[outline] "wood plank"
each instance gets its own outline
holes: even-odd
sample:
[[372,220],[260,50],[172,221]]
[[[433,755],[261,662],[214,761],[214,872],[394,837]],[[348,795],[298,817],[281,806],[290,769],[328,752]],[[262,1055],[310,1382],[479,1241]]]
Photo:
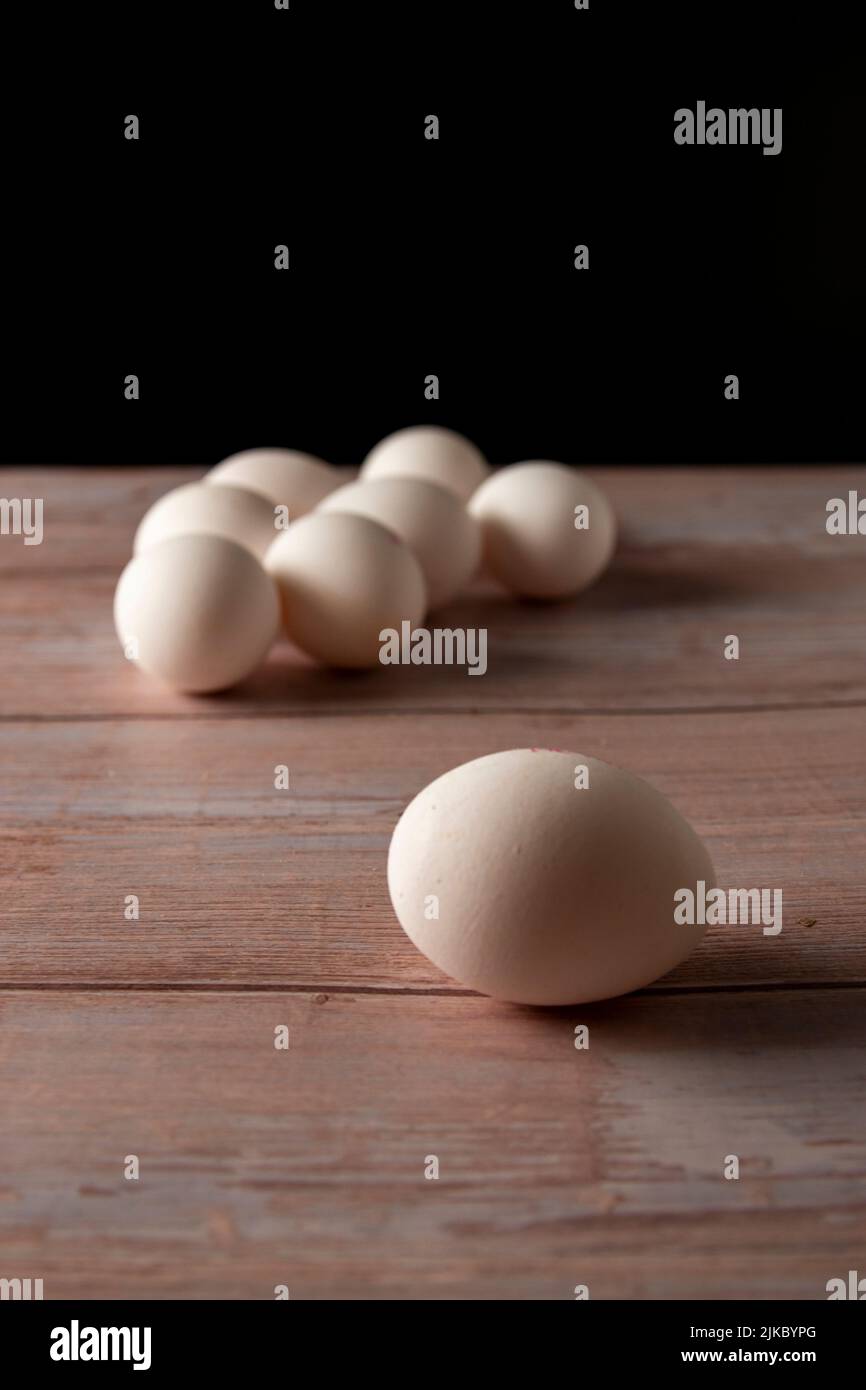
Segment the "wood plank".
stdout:
[[[489,631],[488,672],[482,678],[448,667],[387,668],[351,675],[316,668],[286,643],[277,645],[263,669],[230,695],[206,699],[177,695],[142,675],[122,659],[111,618],[113,590],[141,510],[167,485],[197,474],[192,470],[46,471],[44,493],[55,496],[43,546],[26,548],[19,537],[5,537],[0,549],[7,572],[0,593],[0,656],[4,665],[0,717],[129,715],[347,712],[382,709],[530,709],[600,710],[716,708],[866,703],[863,614],[866,603],[864,537],[828,537],[824,528],[826,499],[858,484],[860,469],[822,470],[593,470],[612,495],[622,520],[623,540],[612,567],[595,588],[571,603],[549,606],[514,602],[483,583],[435,616],[432,625],[484,627]],[[41,486],[41,475],[7,473],[2,486],[11,495]],[[723,640],[729,632],[741,637],[740,661],[723,659]]]
[[[0,1194],[2,1275],[42,1277],[47,1298],[272,1298],[275,1285],[288,1284],[291,1299],[572,1298],[575,1284],[588,1284],[591,1298],[824,1299],[827,1280],[861,1267],[866,1227],[866,1142],[863,993],[843,991],[625,1000],[575,1011],[514,1009],[475,998],[395,998],[310,995],[123,995],[14,993],[0,996],[0,1088],[4,1155]],[[123,1163],[131,1153],[140,1160],[140,1181],[123,1180]],[[731,1153],[740,1159],[740,1180],[725,1181],[722,1168]],[[574,1050],[573,1029],[588,1023],[590,1050]],[[274,1028],[290,1027],[290,1050],[274,1051]],[[439,1158],[439,1180],[422,1176],[429,1154]]]
[[[586,467],[610,495],[620,521],[624,549],[639,544],[641,549],[692,546],[747,548],[789,547],[800,554],[836,558],[840,551],[859,552],[858,538],[829,538],[824,530],[826,499],[863,487],[863,467],[831,465],[813,468],[729,467],[672,468]],[[148,507],[169,489],[203,477],[205,469],[179,465],[163,467],[0,467],[0,497],[43,499],[45,539],[40,547],[25,547],[21,538],[4,537],[0,546],[0,570],[30,574],[37,570],[119,570],[129,557],[135,527]],[[356,474],[353,468],[338,470],[347,480]]]
[[[387,843],[402,808],[420,788],[453,765],[501,748],[542,744],[596,755],[646,777],[670,798],[707,841],[722,887],[777,887],[783,890],[784,928],[776,938],[746,926],[713,927],[694,955],[661,983],[663,989],[866,980],[866,728],[861,710],[842,710],[818,717],[812,712],[613,716],[507,715],[382,718],[135,720],[0,724],[0,893],[2,901],[0,984],[97,984],[115,988],[159,984],[453,988],[407,941],[391,911],[385,878]],[[140,921],[123,919],[125,896],[140,896]],[[274,790],[275,765],[289,766],[290,792]]]
[[134,532],[142,516],[158,497],[177,485],[196,480],[204,471],[198,468],[168,466],[156,468],[0,467],[0,497],[42,499],[44,536],[41,546],[25,546],[21,537],[4,537],[0,543],[0,571],[7,573],[66,572],[70,570],[119,571],[129,558]]

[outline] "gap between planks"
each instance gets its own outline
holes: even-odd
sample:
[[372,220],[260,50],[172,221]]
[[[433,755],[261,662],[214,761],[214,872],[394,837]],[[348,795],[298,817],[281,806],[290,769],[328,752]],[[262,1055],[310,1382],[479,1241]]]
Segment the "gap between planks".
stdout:
[[392,717],[489,716],[616,717],[781,713],[787,712],[866,708],[866,700],[856,699],[723,705],[653,707],[513,706],[506,708],[495,706],[366,707],[362,710],[329,706],[280,709],[272,706],[261,710],[222,711],[216,705],[213,709],[156,713],[86,713],[41,715],[32,713],[0,714],[0,724],[61,724],[127,722],[186,722],[199,720],[248,721],[289,717],[320,718]]
[[[484,999],[489,997],[475,991],[453,987],[352,985],[323,982],[316,983],[254,984],[211,982],[185,983],[157,983],[68,981],[33,984],[8,983],[0,980],[0,993],[67,993],[180,994],[187,995],[217,993],[229,995],[293,994],[389,997],[434,997]],[[650,986],[613,999],[668,997],[691,995],[793,992],[829,990],[858,990],[866,988],[866,980],[801,981]],[[596,1000],[585,1004],[549,1006],[512,1005],[516,1009],[530,1008],[553,1014],[612,1001]]]

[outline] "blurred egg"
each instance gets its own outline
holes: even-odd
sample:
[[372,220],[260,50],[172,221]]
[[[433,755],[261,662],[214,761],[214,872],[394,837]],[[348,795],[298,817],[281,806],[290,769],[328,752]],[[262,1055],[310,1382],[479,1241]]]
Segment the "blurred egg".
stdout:
[[366,479],[398,476],[419,478],[448,488],[466,501],[489,474],[489,466],[478,448],[459,433],[435,426],[421,426],[401,430],[380,441],[370,452],[362,465],[361,478]]
[[[715,882],[713,867],[702,841],[666,798],[646,782],[597,759],[575,753],[541,749],[516,749],[481,757],[445,773],[422,790],[407,807],[393,832],[388,859],[388,884],[394,910],[409,938],[432,963],[465,986],[511,1002],[550,1005],[573,1004],[616,996],[647,985],[683,960],[699,942],[706,928],[675,923],[675,892],[704,881],[708,892]],[[587,768],[588,786],[578,785],[580,767]]]
[[189,534],[166,539],[137,554],[126,566],[117,585],[114,603],[115,628],[126,653],[144,670],[181,691],[204,692],[222,690],[244,679],[264,658],[279,628],[279,602],[274,584],[249,549],[221,536]]
[[205,483],[241,486],[258,493],[273,505],[286,507],[291,522],[314,509],[325,496],[339,485],[340,477],[336,470],[319,458],[300,452],[277,448],[258,448],[234,454],[215,466],[206,476]]
[[220,536],[245,546],[262,560],[275,535],[275,515],[273,506],[258,493],[235,486],[227,486],[216,489],[197,482],[175,488],[158,499],[145,514],[135,534],[133,548],[135,555],[172,536],[187,534],[203,534]]
[[414,626],[425,616],[426,586],[420,565],[408,547],[383,525],[358,515],[317,511],[299,520],[279,535],[266,555],[265,566],[280,590],[285,630],[298,647],[323,664],[339,667],[369,667],[378,664],[383,628],[399,630],[404,619]]
[[429,606],[434,609],[447,602],[461,591],[477,570],[481,553],[480,527],[457,496],[446,489],[416,478],[382,477],[349,483],[329,495],[319,507],[319,512],[344,512],[365,516],[384,525],[408,545],[420,563],[426,580]]
[[557,463],[539,461],[511,465],[492,475],[473,496],[468,508],[482,528],[484,566],[488,572],[515,595],[553,600],[568,597],[588,587],[607,566],[616,544],[616,520],[607,497],[585,474]]

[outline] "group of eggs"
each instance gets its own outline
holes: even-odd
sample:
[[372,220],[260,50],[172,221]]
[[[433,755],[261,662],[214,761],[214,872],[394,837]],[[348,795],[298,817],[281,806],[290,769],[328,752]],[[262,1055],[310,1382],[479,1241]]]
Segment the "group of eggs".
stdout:
[[136,530],[133,557],[118,582],[114,608],[116,629],[128,657],[176,689],[202,693],[224,689],[244,679],[263,660],[281,625],[294,644],[321,664],[347,668],[377,665],[383,630],[419,625],[427,613],[456,597],[482,568],[516,595],[557,600],[581,591],[601,573],[614,550],[615,518],[604,493],[585,475],[556,463],[527,461],[493,472],[472,442],[451,430],[428,426],[399,431],[380,442],[365,459],[357,480],[344,484],[339,470],[310,455],[283,449],[253,449],[225,459],[200,481],[171,490],[151,507]]
[[[481,567],[516,595],[555,600],[580,592],[600,574],[614,550],[616,525],[606,496],[584,474],[551,462],[522,462],[493,473],[473,443],[446,429],[424,427],[400,431],[375,446],[351,484],[320,459],[283,449],[250,450],[220,462],[202,482],[179,487],[155,502],[142,521],[115,595],[115,623],[128,657],[178,689],[201,692],[223,689],[243,679],[262,661],[282,622],[291,641],[317,661],[340,667],[370,667],[378,662],[382,630],[421,623],[426,613],[455,597]],[[647,984],[686,956],[703,932],[674,925],[674,893],[683,885],[715,882],[708,853],[691,827],[656,789],[616,767],[576,753],[524,748],[492,754],[455,767],[420,792],[402,814],[391,839],[387,877],[394,910],[409,938],[434,964],[470,988],[516,1003],[569,1004],[609,997]]]

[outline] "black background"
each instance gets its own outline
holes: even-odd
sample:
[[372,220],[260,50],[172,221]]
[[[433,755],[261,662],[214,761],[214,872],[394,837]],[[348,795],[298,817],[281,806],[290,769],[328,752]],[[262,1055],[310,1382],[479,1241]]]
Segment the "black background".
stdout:
[[[864,51],[859,33],[830,26],[827,7],[621,5],[593,0],[585,13],[566,0],[519,4],[388,4],[293,0],[285,13],[266,0],[219,9],[191,5],[187,32],[175,11],[131,10],[92,38],[79,31],[56,75],[31,48],[10,56],[15,79],[3,95],[5,219],[3,238],[5,333],[3,463],[209,463],[246,446],[287,445],[351,464],[391,429],[430,420],[467,432],[496,463],[537,456],[589,462],[861,462],[866,451],[866,137]],[[783,107],[783,153],[769,158],[757,147],[679,147],[673,142],[674,110],[703,101],[722,107]],[[573,269],[575,244],[589,244],[590,271]],[[274,246],[289,244],[291,270],[274,270]],[[741,400],[724,400],[724,376],[739,375]],[[141,141],[124,139],[126,114],[140,116]],[[140,376],[141,400],[124,400],[126,374]],[[440,376],[441,400],[424,400],[426,374]],[[424,139],[424,118],[439,115],[441,140]]]

